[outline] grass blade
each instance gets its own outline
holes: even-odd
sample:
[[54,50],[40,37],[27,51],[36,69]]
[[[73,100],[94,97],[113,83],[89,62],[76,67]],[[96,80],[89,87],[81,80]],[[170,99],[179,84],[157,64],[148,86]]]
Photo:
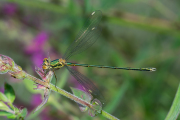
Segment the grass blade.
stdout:
[[168,114],[169,115],[167,115],[165,120],[173,120],[177,119],[178,116],[180,111],[180,83],[178,89],[179,90],[177,90],[175,98]]

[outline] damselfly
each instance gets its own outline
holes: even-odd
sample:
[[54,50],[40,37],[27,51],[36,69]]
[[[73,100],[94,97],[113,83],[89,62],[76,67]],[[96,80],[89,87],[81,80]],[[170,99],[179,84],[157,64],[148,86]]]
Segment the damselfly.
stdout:
[[66,61],[72,56],[78,54],[84,51],[88,48],[93,45],[98,38],[101,33],[101,28],[100,30],[99,25],[102,15],[101,11],[97,10],[98,11],[94,11],[86,22],[85,24],[78,34],[76,38],[73,42],[67,49],[63,57],[62,58],[51,61],[47,58],[46,57],[43,61],[43,69],[46,71],[57,69],[61,69],[60,68],[65,66],[69,71],[77,80],[83,87],[85,90],[91,94],[96,98],[101,99],[103,98],[96,86],[87,78],[77,71],[69,67],[70,66],[74,66],[93,67],[103,68],[120,69],[127,70],[146,71],[154,71],[157,69],[155,68],[139,68],[121,67],[117,67],[98,65],[80,64],[79,64],[68,62]]

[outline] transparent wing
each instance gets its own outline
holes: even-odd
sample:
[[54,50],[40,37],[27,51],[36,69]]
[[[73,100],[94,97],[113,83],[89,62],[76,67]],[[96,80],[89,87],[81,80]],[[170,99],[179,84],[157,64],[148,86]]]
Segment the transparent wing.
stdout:
[[102,102],[105,102],[105,100],[103,96],[98,89],[93,83],[94,82],[90,82],[92,81],[86,77],[79,72],[67,66],[65,66],[71,74],[73,76],[74,76],[77,81],[81,84],[85,91],[89,93],[95,98],[96,98]]
[[78,34],[76,38],[73,42],[67,49],[63,57],[63,59],[67,60],[72,56],[74,55],[82,52],[88,48],[93,45],[98,38],[101,32],[101,30],[98,26],[102,17],[102,15],[101,11],[97,10],[98,11],[94,11],[86,22],[83,27]]

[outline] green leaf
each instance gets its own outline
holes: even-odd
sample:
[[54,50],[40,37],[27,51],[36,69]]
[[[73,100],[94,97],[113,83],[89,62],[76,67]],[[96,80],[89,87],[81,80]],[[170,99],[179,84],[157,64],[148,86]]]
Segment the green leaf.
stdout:
[[15,119],[16,117],[16,115],[12,114],[6,117],[10,119]]
[[8,116],[13,114],[5,111],[0,111],[0,116]]
[[8,102],[8,100],[6,96],[1,92],[0,93],[0,100],[4,102]]
[[24,119],[26,117],[27,113],[27,109],[25,107],[24,109],[22,109],[21,115]]
[[17,115],[17,119],[22,119],[23,118],[24,119],[26,117],[27,113],[27,109],[25,108],[21,110],[20,114]]
[[92,96],[88,93],[79,89],[78,89],[71,87],[71,89],[73,93],[73,94],[82,99],[90,103],[92,99]]
[[6,104],[1,101],[0,102],[0,110],[7,111],[11,110],[10,109]]
[[14,107],[15,114],[16,113],[20,112],[18,111],[20,110],[16,107]]
[[169,112],[168,115],[167,115],[165,120],[176,120],[179,114],[180,110],[180,83],[179,86],[174,100]]
[[[89,104],[91,102],[92,98],[92,96],[88,93],[84,91],[71,87],[71,89],[74,95],[88,102]],[[85,112],[88,108],[87,106],[84,106],[80,104],[78,104],[79,108],[80,108],[81,112]]]
[[7,98],[8,98],[11,103],[13,103],[15,99],[15,93],[12,87],[10,87],[12,86],[6,83],[5,84],[5,94]]

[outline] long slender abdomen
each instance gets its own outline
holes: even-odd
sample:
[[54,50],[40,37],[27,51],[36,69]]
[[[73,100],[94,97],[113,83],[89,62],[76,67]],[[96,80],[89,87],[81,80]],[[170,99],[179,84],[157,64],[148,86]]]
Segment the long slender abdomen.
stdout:
[[98,65],[94,65],[84,64],[70,63],[66,63],[68,67],[69,66],[77,66],[90,67],[104,68],[117,69],[129,70],[142,71],[156,71],[156,68],[137,68],[123,67],[116,67],[110,66]]

